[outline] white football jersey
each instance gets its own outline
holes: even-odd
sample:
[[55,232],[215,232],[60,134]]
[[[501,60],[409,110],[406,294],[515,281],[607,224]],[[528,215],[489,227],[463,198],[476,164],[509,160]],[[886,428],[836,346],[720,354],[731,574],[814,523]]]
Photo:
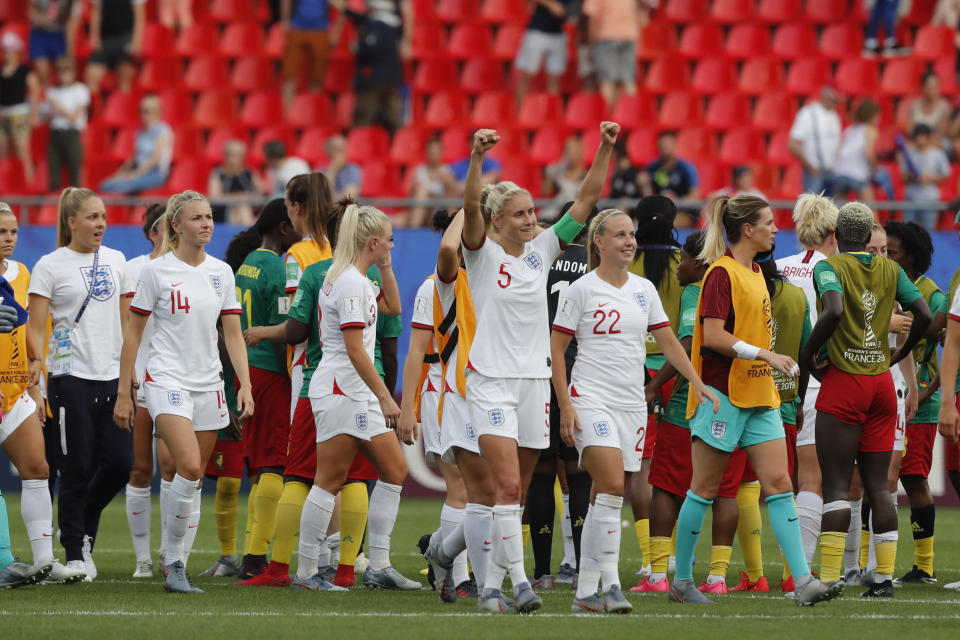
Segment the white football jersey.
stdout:
[[320,336],[323,352],[323,356],[310,381],[309,398],[320,398],[338,392],[355,400],[375,400],[372,392],[355,369],[347,353],[343,333],[344,329],[361,328],[363,345],[371,361],[374,361],[378,304],[381,292],[366,276],[350,264],[332,285],[325,285],[321,290],[318,303]]
[[475,251],[463,245],[464,261],[469,278],[469,285],[476,314],[476,333],[471,347],[470,362],[473,369],[485,376],[496,378],[548,378],[552,375],[549,363],[549,323],[546,285],[551,265],[563,249],[553,229],[548,229],[526,245],[520,258],[508,255],[497,243],[485,237],[482,245]]
[[954,298],[951,303],[948,311],[948,315],[949,319],[960,322],[960,286],[955,293]]
[[[143,383],[144,377],[149,348],[154,329],[155,320],[152,314],[146,322],[137,356],[135,366],[135,371],[136,381]],[[149,254],[143,254],[128,261],[127,266],[127,272],[129,277],[135,282],[139,281],[141,271],[144,265],[151,261]],[[128,294],[131,298],[134,292]]]
[[625,285],[618,288],[600,278],[595,271],[591,271],[571,284],[559,301],[552,329],[576,336],[578,351],[570,379],[571,395],[602,401],[605,406],[627,409],[645,408],[643,387],[647,332],[670,325],[656,289],[649,280],[629,272]]
[[[892,377],[895,390],[900,391],[905,391],[907,387],[903,373],[901,372],[899,364],[893,366],[889,369]],[[897,335],[892,333],[889,336],[889,343],[891,354],[895,353],[897,349]]]
[[816,250],[806,250],[797,254],[776,260],[777,267],[789,283],[793,284],[802,288],[807,298],[810,314],[811,326],[815,325],[818,317],[817,304],[818,300],[813,281],[813,271],[816,264],[828,257]]
[[[433,278],[427,278],[420,286],[416,294],[411,324],[413,328],[428,330],[433,334],[434,326],[434,295],[435,287]],[[441,391],[442,366],[439,361],[429,364],[427,378],[423,390]],[[434,345],[434,350],[436,353],[436,344],[431,340]]]
[[220,390],[224,384],[218,348],[217,320],[221,314],[241,314],[241,308],[237,300],[233,272],[226,263],[208,255],[197,268],[184,263],[171,252],[146,263],[143,267],[130,309],[134,312],[155,317],[155,324],[149,347],[144,379],[168,388],[195,391]]

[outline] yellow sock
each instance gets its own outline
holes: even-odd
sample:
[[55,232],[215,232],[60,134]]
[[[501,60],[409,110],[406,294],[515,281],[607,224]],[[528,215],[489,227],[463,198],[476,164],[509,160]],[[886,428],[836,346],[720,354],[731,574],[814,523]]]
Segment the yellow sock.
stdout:
[[245,527],[244,554],[246,555],[250,554],[250,549],[252,545],[253,537],[253,528],[256,520],[255,511],[255,498],[258,484],[254,482],[251,487],[248,497],[247,514],[247,518]]
[[241,478],[219,477],[217,481],[217,490],[215,500],[215,522],[222,555],[227,556],[236,555],[237,541],[238,495],[241,484]]
[[253,532],[250,553],[254,555],[265,555],[274,534],[276,523],[276,516],[277,504],[283,491],[283,479],[281,475],[270,473],[261,473],[259,479],[255,500],[256,520],[253,526]]
[[369,500],[366,483],[354,482],[345,485],[341,491],[340,520],[340,564],[353,566],[360,550],[367,519]]
[[[878,541],[875,545],[875,550],[877,561],[876,574],[881,575],[892,576],[894,571],[897,549],[897,541]],[[932,563],[930,572],[932,576]]]
[[554,485],[554,495],[556,515],[561,519],[565,517],[564,510],[563,492],[558,478],[557,478]]
[[670,556],[676,556],[676,546],[677,528],[677,524],[675,523],[673,530],[671,534],[670,543]]
[[652,573],[666,574],[668,570],[669,560],[671,545],[671,539],[667,537],[654,536],[650,538],[650,544],[651,554],[650,561]]
[[293,481],[284,484],[282,493],[276,508],[276,521],[274,541],[271,558],[272,561],[289,565],[299,534],[301,514],[307,496],[310,490],[309,486],[301,482]]
[[840,579],[843,574],[843,559],[846,536],[846,532],[824,531],[820,535],[821,557],[821,572],[820,579],[825,582],[831,582]]
[[635,522],[635,529],[639,546],[642,556],[642,565],[650,564],[651,556],[651,545],[650,538],[649,519],[640,519]]
[[[929,575],[933,575],[934,569],[934,536],[914,540],[915,546],[915,562],[918,568],[924,571]],[[879,553],[878,555],[878,564],[879,562]],[[878,566],[878,573],[880,572]]]
[[531,536],[530,529],[530,524],[522,524],[522,543],[525,548]]
[[737,496],[737,502],[739,510],[739,516],[737,528],[737,535],[739,540],[749,582],[756,582],[763,575],[762,552],[762,520],[759,506],[760,484],[756,483],[742,484],[739,488]]
[[860,552],[859,563],[861,571],[865,570],[867,566],[869,558],[869,551],[870,531],[862,529],[861,532]]
[[714,545],[711,549],[711,554],[710,575],[721,576],[725,578],[729,566],[732,553],[732,546]]
[[782,553],[781,552],[781,556],[783,563],[782,577],[781,580],[786,581],[788,580],[793,576],[789,568],[789,565]]

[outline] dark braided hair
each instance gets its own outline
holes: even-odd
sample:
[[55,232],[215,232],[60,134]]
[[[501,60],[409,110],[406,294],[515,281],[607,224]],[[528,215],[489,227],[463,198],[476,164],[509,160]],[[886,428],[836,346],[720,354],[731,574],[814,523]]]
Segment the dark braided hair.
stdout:
[[433,215],[432,222],[432,227],[434,231],[441,234],[445,233],[455,216],[453,215],[446,209],[436,209]]
[[756,260],[764,277],[767,290],[772,302],[776,289],[777,285],[782,279],[782,275],[778,270],[776,262],[773,257],[773,248],[767,256],[758,256]]
[[888,236],[893,236],[900,240],[904,252],[910,255],[914,268],[919,276],[924,274],[931,266],[934,249],[931,237],[926,228],[915,222],[904,222],[890,221],[885,224],[884,228]]
[[636,235],[638,243],[637,255],[643,253],[644,269],[644,276],[659,289],[669,269],[674,251],[669,248],[643,248],[644,245],[660,245],[664,247],[680,247],[676,237],[674,222],[677,211],[675,204],[670,198],[659,195],[651,195],[641,199],[630,213],[637,227]]
[[283,198],[276,198],[266,204],[256,222],[251,227],[236,234],[231,240],[226,250],[224,260],[232,269],[235,274],[249,254],[261,246],[264,236],[272,232],[284,222],[291,224]]

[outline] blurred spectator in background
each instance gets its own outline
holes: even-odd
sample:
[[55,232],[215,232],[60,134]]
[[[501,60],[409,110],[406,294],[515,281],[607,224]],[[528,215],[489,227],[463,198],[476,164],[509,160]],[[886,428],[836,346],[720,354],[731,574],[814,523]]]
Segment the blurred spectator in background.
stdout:
[[[322,87],[328,61],[330,38],[328,34],[329,22],[329,9],[327,0],[281,0],[281,20],[286,29],[286,39],[283,57],[283,72],[284,80],[283,95],[285,104],[289,105],[295,94],[301,71],[305,65],[308,71],[310,91],[319,91]],[[334,31],[337,33],[342,22],[342,17]],[[343,6],[335,0],[334,6]]]
[[638,179],[641,186],[642,195],[649,195],[654,194],[667,196],[676,199],[696,199],[700,197],[699,177],[695,167],[689,161],[676,157],[676,133],[672,131],[665,131],[658,136],[658,146],[659,156],[647,166]]
[[734,166],[731,171],[731,183],[709,195],[709,199],[722,195],[731,197],[742,194],[755,196],[765,200],[767,199],[765,194],[755,187],[754,182],[754,172],[749,166]]
[[[228,140],[224,145],[224,159],[222,164],[212,170],[208,180],[207,194],[210,199],[239,200],[267,194],[266,186],[260,176],[246,165],[247,148],[243,140]],[[214,205],[213,212],[215,221],[248,226],[254,222],[253,208],[248,204],[239,203],[227,205]]]
[[[481,166],[482,174],[481,180],[483,185],[495,183],[501,179],[502,166],[499,161],[488,154],[484,156]],[[450,168],[458,184],[457,191],[458,196],[463,194],[464,185],[470,161],[469,153],[467,156],[452,163]],[[468,140],[471,145],[467,148],[472,148],[474,131],[468,135]]]
[[561,79],[567,67],[567,38],[564,28],[564,23],[577,9],[579,3],[560,0],[535,0],[535,7],[513,66],[518,70],[515,92],[518,106],[529,90],[533,78],[544,68],[547,75],[546,89],[550,93],[559,95]]
[[158,17],[160,22],[167,27],[173,30],[178,24],[180,29],[186,29],[193,25],[192,0],[158,0]]
[[889,172],[877,162],[875,150],[881,111],[879,105],[871,99],[866,98],[860,101],[853,114],[853,123],[844,130],[838,154],[834,178],[833,193],[838,198],[845,199],[851,191],[857,199],[868,201],[874,198],[871,182],[877,182],[884,191],[888,200],[894,200],[893,187]]
[[960,0],[939,0],[935,9],[931,24],[945,25],[955,29],[960,23]]
[[63,186],[61,179],[61,168],[66,166],[68,173],[68,186],[80,186],[80,173],[83,157],[81,133],[86,128],[90,94],[86,85],[78,81],[74,62],[71,58],[63,57],[57,61],[57,74],[59,85],[45,90],[45,99],[40,108],[41,114],[49,120],[50,136],[48,146],[49,192],[59,192]]
[[354,81],[355,103],[353,118],[353,126],[381,124],[393,134],[402,124],[402,106],[401,89],[404,83],[403,61],[409,59],[412,52],[412,36],[414,29],[414,18],[411,0],[366,0],[366,12],[361,14],[345,7],[345,14],[358,25],[356,55],[356,73]]
[[839,98],[836,90],[828,85],[821,88],[819,100],[811,101],[798,111],[790,130],[788,147],[790,152],[803,164],[803,189],[805,193],[832,195],[833,170],[835,166],[841,138],[841,122],[836,110]]
[[134,70],[134,59],[140,55],[146,19],[146,0],[91,0],[92,4],[89,29],[89,43],[93,51],[87,63],[85,74],[86,82],[92,94],[99,94],[101,81],[108,70],[115,70],[117,75],[117,88],[121,91],[129,91],[132,85]]
[[362,170],[358,165],[349,162],[347,158],[347,146],[346,139],[341,135],[337,134],[329,137],[325,142],[325,150],[328,160],[327,166],[318,170],[326,175],[333,188],[334,199],[339,199],[346,196],[358,197],[362,189]]
[[552,196],[561,204],[575,199],[586,173],[584,165],[583,148],[579,136],[571,136],[565,141],[562,158],[544,169],[544,195]]
[[0,68],[0,157],[9,156],[12,147],[13,151],[20,160],[23,166],[26,183],[32,183],[34,175],[34,167],[30,153],[30,134],[32,115],[32,102],[36,99],[38,87],[37,79],[29,67],[23,64],[24,44],[19,36],[10,31],[3,35],[0,44],[2,51],[2,68]]
[[281,140],[272,140],[263,145],[267,169],[267,183],[266,188],[272,197],[284,197],[287,182],[296,175],[311,173],[309,165],[305,160],[287,155],[286,145]]
[[134,144],[133,157],[124,162],[117,172],[100,183],[99,190],[103,192],[134,193],[144,190],[164,186],[169,176],[173,147],[173,133],[168,123],[161,121],[161,103],[156,95],[149,94],[140,101],[141,128],[137,131]]
[[626,149],[626,137],[621,135],[615,144],[613,150],[615,171],[612,177],[610,198],[624,198],[635,199],[641,196],[640,178],[641,170],[633,166]]
[[[900,124],[906,132],[913,131],[917,124],[926,124],[933,132],[935,137],[939,140],[947,136],[951,116],[952,108],[949,100],[942,95],[938,76],[932,72],[928,72],[923,75],[921,83],[922,94],[910,101],[906,114],[906,121]],[[949,139],[944,141],[949,149]]]
[[[412,198],[421,199],[453,197],[457,196],[457,181],[450,167],[442,161],[444,148],[442,142],[437,138],[433,138],[427,142],[425,150],[426,163],[418,166],[413,170],[410,194]],[[432,209],[427,207],[417,207],[411,210],[409,221],[409,226],[416,227],[428,226],[432,219]]]
[[33,64],[40,88],[43,89],[50,85],[51,65],[57,59],[73,54],[73,46],[74,32],[82,3],[74,0],[29,0],[28,15],[30,22],[29,47],[29,57]]
[[[864,55],[869,56],[880,53],[889,56],[906,53],[908,49],[900,47],[896,41],[895,32],[898,15],[900,0],[873,0],[865,33],[864,48]],[[878,32],[882,24],[884,31],[884,38],[882,52],[878,38]]]
[[593,66],[598,78],[600,91],[611,109],[621,93],[632,94],[636,92],[636,75],[637,71],[636,46],[642,28],[648,19],[647,1],[639,0],[583,0],[583,14],[588,18],[587,29],[591,47]]
[[[918,204],[939,202],[940,197],[939,184],[946,180],[950,173],[949,161],[943,149],[937,142],[931,128],[924,124],[918,124],[911,133],[912,142],[900,156],[900,164],[906,186],[905,191],[905,199]],[[905,209],[903,213],[903,220],[917,222],[929,230],[935,229],[938,214],[937,210]]]

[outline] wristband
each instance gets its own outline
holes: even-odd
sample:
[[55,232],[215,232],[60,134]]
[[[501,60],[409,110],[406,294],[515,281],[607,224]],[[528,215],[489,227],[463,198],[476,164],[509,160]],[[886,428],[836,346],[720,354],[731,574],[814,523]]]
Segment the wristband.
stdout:
[[583,228],[584,225],[576,221],[568,212],[563,215],[560,220],[551,227],[561,243],[568,244],[573,241]]
[[737,358],[747,360],[757,360],[759,355],[760,348],[749,344],[739,339],[733,346],[733,350],[736,354]]

